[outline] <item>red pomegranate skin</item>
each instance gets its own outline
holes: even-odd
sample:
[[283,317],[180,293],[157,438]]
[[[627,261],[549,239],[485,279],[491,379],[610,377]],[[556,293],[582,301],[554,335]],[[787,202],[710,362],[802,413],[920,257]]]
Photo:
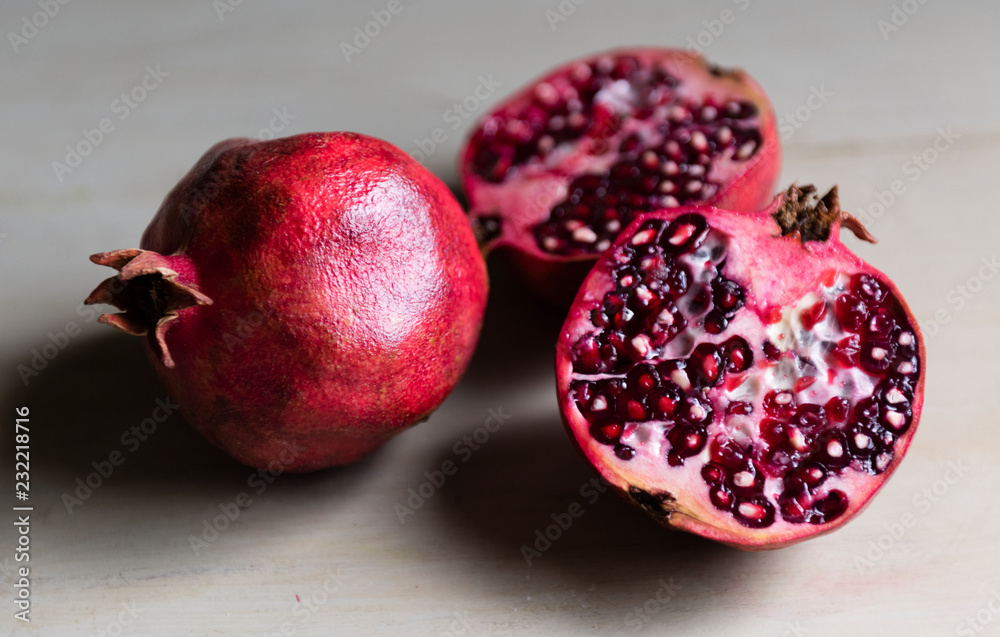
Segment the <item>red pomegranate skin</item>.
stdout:
[[270,141],[231,138],[212,147],[168,195],[141,238],[141,249],[158,253],[179,282],[201,291],[212,303],[183,308],[165,325],[162,352],[152,329],[146,345],[153,365],[187,420],[211,442],[244,464],[300,473],[355,462],[410,425],[425,419],[445,398],[465,371],[477,341],[488,292],[485,265],[463,212],[446,185],[399,149],[384,141],[354,133],[311,133]]

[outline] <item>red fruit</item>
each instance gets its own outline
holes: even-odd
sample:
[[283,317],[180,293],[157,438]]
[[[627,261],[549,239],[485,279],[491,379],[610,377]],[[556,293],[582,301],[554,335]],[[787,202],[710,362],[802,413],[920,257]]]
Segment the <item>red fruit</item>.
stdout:
[[[856,219],[840,211],[835,190],[819,201],[813,188],[791,188],[764,212],[742,213],[701,206],[647,213],[634,221],[588,275],[566,319],[557,347],[557,384],[564,421],[584,454],[609,483],[664,524],[749,550],[781,547],[835,529],[860,512],[896,468],[913,438],[923,401],[924,349],[917,323],[891,280],[853,254],[838,238],[841,225],[873,241]],[[591,432],[595,412],[579,407],[610,403],[607,387],[616,386],[615,404],[657,404],[663,395],[679,408],[637,422],[621,411],[600,413],[601,427],[621,432],[612,443],[633,450],[627,460]],[[654,304],[637,298],[637,290],[621,286],[621,270],[641,279],[657,294],[676,269],[685,269],[691,284],[683,293],[661,293]],[[817,312],[819,302],[833,307],[845,293],[863,300],[863,317],[854,303],[850,312]],[[627,320],[611,329],[592,321],[611,302]],[[672,308],[665,316],[681,329],[666,333],[656,331],[664,305]],[[633,383],[635,368],[656,370],[655,382]],[[856,339],[854,359],[843,357],[841,342]],[[595,354],[581,364],[582,343],[592,343]],[[714,316],[725,320],[721,331],[708,327]]]
[[728,209],[754,211],[764,207],[772,197],[781,161],[773,109],[759,85],[743,71],[718,68],[690,51],[646,48],[614,51],[566,63],[521,90],[483,118],[461,153],[460,170],[472,217],[482,240],[509,252],[531,286],[545,296],[567,306],[591,266],[639,212],[703,202]]
[[103,282],[85,302],[112,304],[125,312],[103,315],[100,320],[131,334],[145,335],[151,361],[187,420],[213,443],[246,465],[290,471],[309,471],[356,461],[407,427],[425,418],[443,401],[463,373],[478,338],[488,287],[484,264],[463,211],[443,183],[400,150],[383,141],[354,133],[315,133],[268,141],[233,139],[214,145],[170,193],[141,238],[141,250],[122,250],[94,255],[90,260],[119,269],[120,274]]

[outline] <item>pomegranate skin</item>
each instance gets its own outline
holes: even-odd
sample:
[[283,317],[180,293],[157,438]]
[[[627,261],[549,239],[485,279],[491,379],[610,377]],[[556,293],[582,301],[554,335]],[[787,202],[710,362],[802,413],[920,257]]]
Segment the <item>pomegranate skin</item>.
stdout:
[[[923,403],[926,351],[918,324],[897,287],[886,275],[859,258],[838,239],[843,226],[866,240],[874,240],[853,217],[839,210],[835,190],[814,207],[831,214],[813,227],[810,215],[800,229],[788,230],[781,210],[798,212],[794,186],[761,213],[741,213],[702,205],[647,213],[634,220],[589,274],[564,323],[556,351],[557,394],[566,429],[583,455],[618,494],[668,528],[691,532],[745,551],[777,549],[834,531],[863,511],[899,466],[917,429]],[[633,337],[650,348],[644,359],[595,370],[581,367],[583,347],[609,297],[624,276],[641,277],[643,272],[622,274],[636,259],[621,258],[651,242],[638,239],[645,228],[661,224],[664,240],[689,217],[707,220],[707,232],[705,270],[717,270],[720,277],[737,286],[740,302],[720,331],[706,331],[709,313],[692,310],[702,276],[689,268],[690,289],[676,298],[677,313],[669,324],[681,325],[676,335],[657,342],[646,327],[621,326],[625,348]],[[873,312],[862,327],[844,325],[836,298],[857,293],[856,281],[875,283],[876,293],[898,322],[899,367],[870,373],[864,369],[866,330],[877,328]],[[851,400],[843,415],[825,417],[796,453],[770,439],[767,423],[783,425],[782,434],[789,434],[788,422],[802,414],[775,415],[783,393],[792,411],[825,405],[832,396]],[[740,521],[741,508],[712,501],[716,485],[737,504],[773,506],[768,519]],[[842,336],[861,336],[860,363],[839,363],[834,346]],[[797,472],[815,467],[824,461],[818,483],[806,489],[794,486]],[[814,509],[797,517],[779,505],[803,497]],[[696,420],[672,402],[664,408],[660,396],[673,397],[677,405],[697,404],[702,413]],[[726,353],[728,343],[750,345],[738,366]],[[704,366],[698,356],[706,351],[720,354],[719,365]],[[723,447],[746,456],[733,461],[742,469],[729,469]],[[688,438],[672,435],[678,430],[690,431],[691,453],[682,453]],[[822,508],[834,493],[840,497],[835,511]],[[815,311],[823,290],[829,293],[822,312]],[[869,400],[878,404],[874,417],[868,419]],[[643,295],[628,293],[627,308]],[[863,431],[873,433],[861,443],[856,436]],[[608,392],[611,383],[620,383],[615,395]],[[895,422],[889,413],[908,415]],[[609,364],[603,350],[598,364]]]
[[[182,308],[146,331],[148,356],[184,416],[208,440],[242,463],[255,467],[304,472],[354,462],[435,410],[462,376],[476,345],[488,293],[485,265],[463,211],[443,182],[388,142],[354,133],[314,133],[267,141],[231,138],[212,147],[168,195],[141,238],[141,247],[158,272],[147,275],[198,290],[209,302]],[[124,293],[110,301],[126,312],[103,319],[114,325],[116,317],[141,316],[142,295]],[[106,302],[116,279],[108,279],[87,302]],[[106,254],[91,259],[111,265]]]

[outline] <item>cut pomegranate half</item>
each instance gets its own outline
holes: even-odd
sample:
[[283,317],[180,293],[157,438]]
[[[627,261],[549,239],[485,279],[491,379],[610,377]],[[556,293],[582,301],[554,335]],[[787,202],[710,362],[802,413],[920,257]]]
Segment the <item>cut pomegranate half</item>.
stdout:
[[683,50],[647,48],[614,51],[567,63],[524,88],[482,119],[461,153],[460,170],[473,222],[483,243],[511,249],[516,263],[536,292],[567,305],[594,261],[639,212],[704,202],[729,209],[752,211],[764,207],[773,195],[781,160],[773,109],[759,85],[743,71],[722,69],[707,63],[703,57]]
[[819,200],[812,187],[791,188],[762,213],[741,213],[700,206],[650,213],[637,218],[592,269],[572,306],[557,345],[557,379],[560,404],[567,427],[588,460],[620,492],[664,524],[749,550],[781,547],[835,529],[861,511],[897,467],[912,439],[923,402],[924,350],[918,326],[898,290],[886,276],[861,260],[839,241],[839,228],[845,225],[863,239],[875,241],[854,218],[840,210],[835,189]]

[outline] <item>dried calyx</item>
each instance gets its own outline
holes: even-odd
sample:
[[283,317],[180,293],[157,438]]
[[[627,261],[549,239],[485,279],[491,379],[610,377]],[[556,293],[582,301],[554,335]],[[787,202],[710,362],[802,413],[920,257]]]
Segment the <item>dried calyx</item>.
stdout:
[[178,272],[172,269],[169,259],[150,251],[135,249],[125,249],[91,255],[91,262],[111,267],[119,271],[119,275],[104,280],[85,300],[84,304],[109,304],[123,311],[118,314],[103,314],[97,320],[131,335],[147,336],[150,348],[166,367],[174,367],[174,362],[166,343],[165,335],[182,310],[199,305],[210,305],[212,301],[192,285],[180,282]]

